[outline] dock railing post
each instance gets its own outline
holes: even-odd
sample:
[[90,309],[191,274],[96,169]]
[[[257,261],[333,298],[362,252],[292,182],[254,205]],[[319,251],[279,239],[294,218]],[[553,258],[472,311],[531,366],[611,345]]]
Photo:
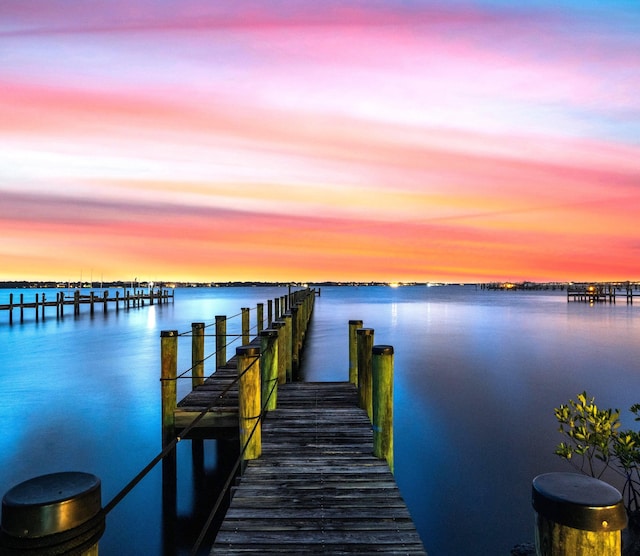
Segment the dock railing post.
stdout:
[[196,323],[192,323],[192,388],[194,389],[204,383],[204,337],[205,324],[201,322]]
[[279,378],[278,359],[278,330],[268,328],[260,332],[261,346],[261,359],[262,386],[261,391],[262,401],[267,411],[275,410],[277,406],[277,386]]
[[257,303],[256,309],[257,321],[257,335],[260,335],[260,333],[264,328],[264,304],[262,303]]
[[356,330],[363,327],[363,320],[350,320],[349,323],[349,363],[349,382],[354,385],[358,385],[357,360],[357,345]]
[[250,308],[242,308],[241,310],[242,314],[241,319],[242,317],[242,329],[241,327],[242,341],[243,345],[248,345],[250,342]]
[[281,320],[274,320],[271,325],[272,328],[278,331],[278,336],[277,340],[278,346],[278,384],[286,384],[286,364],[285,341],[285,322]]
[[246,345],[236,348],[239,378],[238,387],[238,406],[240,449],[244,449],[242,460],[249,460],[258,458],[261,453],[261,425],[260,421],[261,411],[261,384],[260,361],[260,347],[252,345]]
[[162,421],[162,444],[163,448],[172,441],[175,436],[175,421],[174,412],[176,408],[177,399],[177,368],[178,330],[170,330],[168,331],[161,331],[161,399]]
[[282,319],[285,324],[284,330],[285,338],[284,340],[285,356],[286,382],[291,382],[293,374],[292,347],[292,317],[291,313],[285,313],[282,315]]
[[274,319],[273,318],[273,300],[268,298],[267,303],[267,319],[268,327],[271,327],[271,325]]
[[215,327],[216,349],[216,369],[223,367],[227,363],[226,352],[227,337],[226,332],[226,316],[217,315],[215,318]]
[[370,421],[373,421],[372,388],[372,352],[374,341],[374,329],[370,328],[360,328],[356,330],[357,346],[357,358],[358,372],[357,379],[359,407],[365,409]]
[[372,391],[373,413],[373,432],[374,456],[386,460],[392,473],[394,469],[393,420],[393,383],[394,361],[394,348],[389,345],[378,345],[372,347]]
[[[175,439],[175,411],[177,403],[177,368],[178,330],[161,331],[161,402],[162,424],[162,446],[163,450]],[[177,454],[175,448],[162,459],[163,497],[170,501],[176,497]]]
[[620,493],[612,486],[590,476],[574,473],[557,472],[540,475],[533,480],[532,489],[532,501],[536,516],[535,544],[537,556],[621,556],[621,530],[627,526],[627,516]]
[[300,309],[297,303],[292,306],[290,311],[291,315],[291,333],[292,365],[291,382],[293,379],[293,375],[297,373],[299,368],[299,355],[300,319]]

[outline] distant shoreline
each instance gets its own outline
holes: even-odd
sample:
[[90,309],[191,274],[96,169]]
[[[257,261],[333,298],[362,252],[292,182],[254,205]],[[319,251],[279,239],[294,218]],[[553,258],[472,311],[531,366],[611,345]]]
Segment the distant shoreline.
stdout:
[[561,281],[545,282],[523,281],[519,282],[503,281],[472,282],[468,283],[420,282],[346,281],[295,282],[230,281],[226,282],[193,282],[171,281],[126,281],[78,282],[66,282],[50,280],[35,281],[22,280],[0,281],[0,289],[97,289],[120,288],[126,289],[147,288],[202,288],[225,287],[288,287],[373,286],[475,286],[484,289],[526,289],[530,290],[541,289],[563,289],[571,285],[625,285],[640,288],[640,281],[621,280],[617,281]]

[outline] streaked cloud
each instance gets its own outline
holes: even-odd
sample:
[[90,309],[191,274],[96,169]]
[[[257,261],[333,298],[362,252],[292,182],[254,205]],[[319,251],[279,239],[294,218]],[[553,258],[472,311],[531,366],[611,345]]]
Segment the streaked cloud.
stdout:
[[[640,8],[629,3],[532,2],[524,8],[501,2],[269,2],[238,2],[228,6],[190,0],[171,7],[155,2],[27,1],[0,7],[0,184],[3,278],[66,277],[80,266],[104,267],[115,279],[135,266],[155,279],[379,279],[422,280],[636,278],[638,249],[635,222],[640,206],[640,87]],[[65,246],[52,261],[50,245]]]

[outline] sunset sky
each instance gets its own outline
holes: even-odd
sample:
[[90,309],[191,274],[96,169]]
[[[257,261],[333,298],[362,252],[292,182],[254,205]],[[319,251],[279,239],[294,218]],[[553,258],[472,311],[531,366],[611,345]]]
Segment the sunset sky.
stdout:
[[640,279],[640,5],[637,0],[573,1],[281,0],[214,2],[210,0],[0,0],[0,280],[102,278],[106,280],[373,280],[402,281],[579,280]]

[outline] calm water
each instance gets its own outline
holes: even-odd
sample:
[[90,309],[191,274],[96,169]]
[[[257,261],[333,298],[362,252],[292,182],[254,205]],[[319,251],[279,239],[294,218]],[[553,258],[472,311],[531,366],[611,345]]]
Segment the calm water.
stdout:
[[[325,287],[317,300],[303,360],[304,377],[307,381],[348,379],[347,320],[362,319],[366,327],[375,328],[375,343],[395,346],[395,444],[396,477],[430,556],[475,554],[507,556],[512,545],[533,539],[533,514],[530,504],[531,479],[541,472],[572,469],[552,453],[559,440],[552,409],[585,389],[601,406],[623,408],[624,427],[636,425],[626,410],[640,399],[640,306],[568,303],[563,292],[488,292],[469,287]],[[159,398],[159,336],[161,330],[189,331],[191,322],[213,322],[215,315],[236,315],[242,307],[252,307],[265,301],[287,294],[284,288],[177,289],[175,304],[102,314],[101,306],[92,319],[84,306],[81,316],[57,320],[51,309],[45,322],[36,323],[30,310],[24,324],[9,325],[6,313],[0,314],[0,363],[2,370],[0,417],[5,427],[0,438],[0,493],[33,476],[67,469],[91,472],[101,477],[105,504],[160,451]],[[206,516],[196,503],[215,497],[216,487],[224,478],[225,454],[213,440],[205,442],[204,475],[193,480],[191,442],[178,444],[179,495],[176,513],[162,513],[161,470],[154,471],[109,514],[100,554],[187,555]],[[179,343],[179,371],[190,368],[190,339]],[[228,333],[238,331],[239,317],[230,321]],[[0,289],[0,303],[7,302],[9,291]],[[187,380],[180,385],[180,396],[190,388]],[[26,291],[25,300],[32,300],[35,291]],[[213,352],[213,337],[204,351]]]

